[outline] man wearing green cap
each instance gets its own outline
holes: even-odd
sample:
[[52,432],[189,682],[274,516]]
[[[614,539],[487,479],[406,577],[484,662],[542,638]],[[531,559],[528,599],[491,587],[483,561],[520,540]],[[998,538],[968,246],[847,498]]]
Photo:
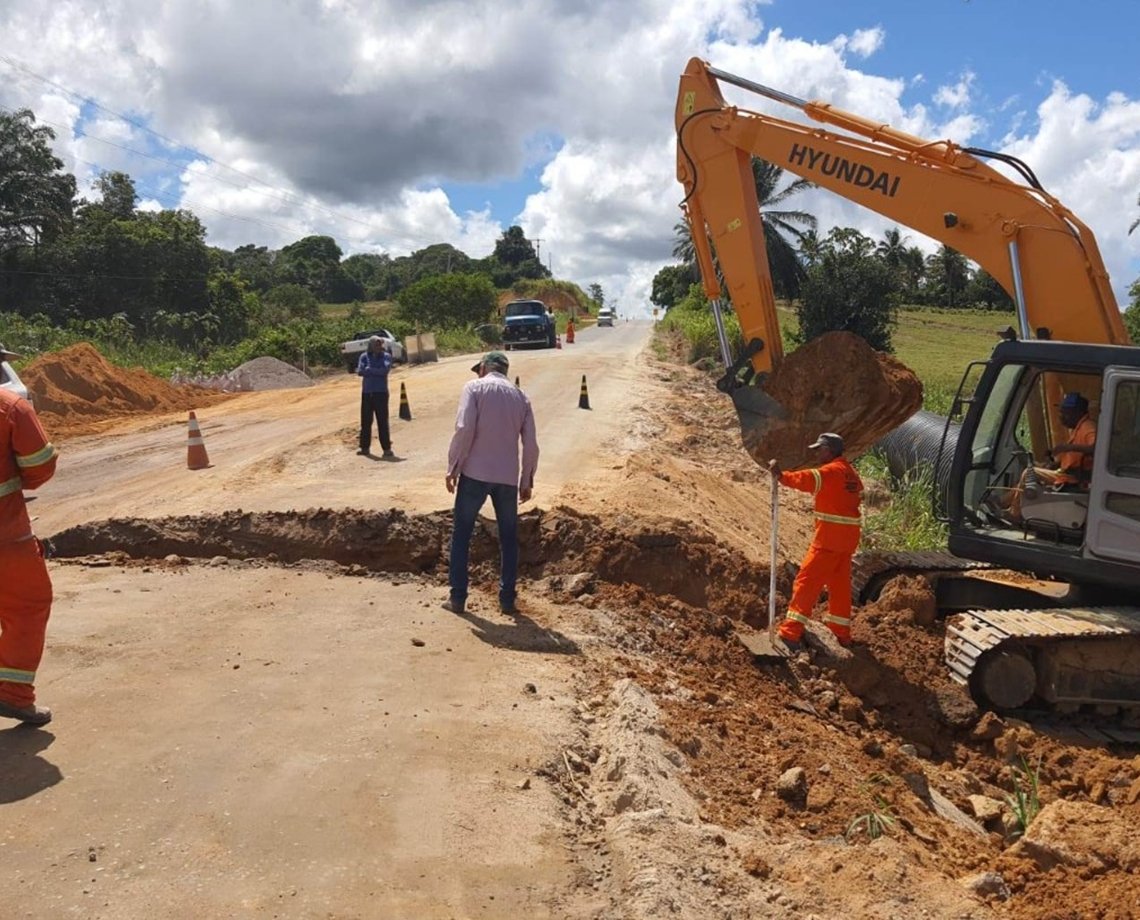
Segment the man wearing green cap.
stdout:
[[[466,383],[461,393],[455,431],[451,442],[445,484],[449,493],[455,494],[454,519],[449,568],[450,595],[443,607],[455,613],[465,612],[469,580],[468,571],[469,547],[477,515],[489,496],[492,502],[498,527],[501,550],[500,607],[504,613],[515,613],[518,554],[517,505],[531,498],[539,453],[532,409],[526,395],[508,380],[509,360],[505,352],[491,351],[471,368],[480,378]],[[519,441],[523,444],[521,470],[519,458]]]

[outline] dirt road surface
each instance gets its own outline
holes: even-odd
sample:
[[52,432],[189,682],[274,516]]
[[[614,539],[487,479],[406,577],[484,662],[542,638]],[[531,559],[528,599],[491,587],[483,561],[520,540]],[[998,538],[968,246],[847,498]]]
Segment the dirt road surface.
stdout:
[[[534,501],[523,510],[520,616],[502,617],[493,601],[498,552],[491,523],[477,530],[472,554],[476,589],[466,618],[442,612],[450,519],[442,479],[459,386],[470,377],[471,357],[401,371],[415,420],[392,422],[398,463],[355,456],[356,381],[346,375],[304,390],[243,395],[200,412],[213,468],[186,471],[184,417],[151,418],[64,443],[59,474],[30,507],[61,553],[51,566],[58,595],[38,690],[57,715],[46,731],[0,727],[0,886],[11,917],[554,918],[1013,918],[1132,917],[1140,900],[1140,758],[1133,747],[979,710],[946,675],[932,589],[920,578],[898,578],[854,616],[855,654],[838,660],[814,649],[789,663],[758,666],[734,637],[741,621],[759,625],[767,607],[768,479],[744,451],[732,409],[707,376],[646,351],[647,324],[585,330],[563,350],[512,353],[512,370],[535,403],[542,454]],[[809,496],[783,496],[776,598],[782,606],[813,525]],[[1036,818],[1017,815],[1018,790],[1042,809]],[[888,496],[878,485],[866,497],[872,513]],[[576,408],[583,373],[593,410]]]
[[[70,440],[62,450],[59,475],[41,491],[32,508],[40,532],[47,534],[85,520],[121,516],[205,513],[235,508],[266,510],[312,507],[402,508],[419,512],[451,507],[443,482],[460,387],[471,378],[472,356],[460,356],[429,365],[397,369],[391,376],[392,433],[397,462],[356,457],[360,382],[354,375],[337,375],[307,389],[248,393],[197,413],[213,468],[187,473],[185,413],[130,423],[107,435]],[[536,499],[548,501],[567,482],[586,479],[609,466],[637,440],[632,411],[645,396],[635,358],[646,345],[649,323],[622,323],[612,328],[581,330],[575,343],[558,350],[511,351],[510,379],[517,377],[534,405],[542,455]],[[413,422],[398,420],[399,384],[405,384]],[[591,411],[577,409],[582,376],[586,375]]]

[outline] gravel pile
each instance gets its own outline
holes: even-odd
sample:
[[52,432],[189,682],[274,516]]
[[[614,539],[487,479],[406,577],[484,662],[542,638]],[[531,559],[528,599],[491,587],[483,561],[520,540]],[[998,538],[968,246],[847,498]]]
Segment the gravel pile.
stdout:
[[295,388],[312,386],[314,382],[307,374],[280,360],[269,356],[262,356],[246,362],[230,372],[242,382],[240,389],[257,391],[266,390]]

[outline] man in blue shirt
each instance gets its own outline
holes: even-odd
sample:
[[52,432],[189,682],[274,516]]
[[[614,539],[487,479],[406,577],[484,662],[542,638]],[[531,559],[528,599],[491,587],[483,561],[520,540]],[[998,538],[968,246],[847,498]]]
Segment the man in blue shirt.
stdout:
[[369,338],[368,349],[361,356],[358,363],[357,374],[362,377],[361,417],[358,455],[369,455],[372,435],[372,420],[375,416],[380,444],[383,450],[383,459],[394,459],[390,434],[388,414],[389,395],[388,378],[392,363],[392,359],[382,338],[374,335]]

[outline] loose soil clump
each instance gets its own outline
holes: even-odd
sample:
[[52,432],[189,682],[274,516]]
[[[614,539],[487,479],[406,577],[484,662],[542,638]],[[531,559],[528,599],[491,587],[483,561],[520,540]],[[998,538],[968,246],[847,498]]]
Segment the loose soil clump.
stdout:
[[803,465],[809,458],[806,448],[823,431],[837,432],[844,438],[847,456],[857,457],[916,412],[922,405],[922,384],[911,370],[889,354],[874,351],[861,337],[849,332],[827,332],[792,352],[762,385],[762,390],[784,409],[786,416],[758,415],[738,404],[744,446],[755,461],[765,467],[775,457],[786,469]]

